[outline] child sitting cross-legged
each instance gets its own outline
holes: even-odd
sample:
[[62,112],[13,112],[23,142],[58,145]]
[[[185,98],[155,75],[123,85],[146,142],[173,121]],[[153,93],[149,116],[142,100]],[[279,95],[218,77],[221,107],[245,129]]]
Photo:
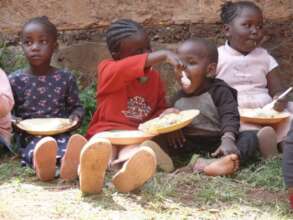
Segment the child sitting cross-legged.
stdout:
[[[57,40],[57,30],[54,24],[49,21],[47,17],[35,17],[26,22],[22,28],[21,35],[22,48],[29,63],[29,67],[24,69],[20,69],[9,75],[9,77],[15,101],[15,105],[13,111],[15,117],[23,119],[46,118],[68,118],[75,122],[78,126],[83,119],[84,111],[79,98],[79,93],[75,77],[69,72],[51,66],[51,59],[54,52],[58,45]],[[77,169],[79,161],[79,156],[81,149],[87,140],[79,134],[71,135],[67,132],[50,137],[48,136],[34,136],[20,130],[16,130],[15,134],[16,142],[20,147],[22,163],[35,169],[37,177],[43,181],[48,181],[54,179],[56,172],[56,165],[61,165],[60,178],[67,180],[72,180],[77,178]]]
[[[221,19],[224,25],[223,29],[227,40],[226,43],[218,48],[219,56],[219,60],[217,68],[217,78],[222,79],[232,87],[238,91],[238,102],[240,108],[249,108],[253,109],[262,108],[269,104],[281,94],[285,90],[281,85],[279,77],[280,68],[274,57],[270,55],[268,51],[261,46],[264,36],[264,22],[262,10],[252,1],[227,1],[222,5],[221,12]],[[273,107],[276,111],[289,111],[290,117],[278,123],[268,126],[261,126],[255,123],[246,123],[241,122],[240,131],[249,130],[258,130],[257,134],[260,144],[260,150],[265,158],[270,158],[277,154],[277,143],[280,150],[282,149],[283,142],[289,130],[292,117],[292,103],[285,98],[276,101]]]
[[[249,131],[239,132],[240,120],[237,101],[237,92],[223,81],[215,78],[215,74],[218,58],[218,54],[216,46],[212,43],[204,39],[190,39],[181,44],[177,50],[179,58],[183,61],[187,68],[183,72],[177,71],[176,77],[182,89],[171,99],[174,107],[166,110],[163,114],[180,110],[196,109],[200,109],[200,115],[195,118],[190,125],[183,129],[158,138],[162,146],[170,145],[166,150],[171,156],[183,153],[190,153],[194,154],[188,166],[183,168],[195,172],[202,172],[208,175],[214,176],[231,174],[238,170],[240,165],[255,157],[258,146],[256,131]],[[216,159],[205,159],[194,153],[210,153]]]
[[[107,139],[99,138],[99,133],[104,131],[119,130],[136,130],[139,124],[157,116],[161,114],[166,108],[165,97],[165,93],[163,83],[158,72],[152,69],[152,66],[159,63],[166,62],[179,69],[183,67],[182,63],[174,52],[162,50],[152,52],[149,38],[141,25],[131,20],[122,19],[111,24],[106,33],[106,37],[108,48],[111,54],[112,59],[105,60],[100,63],[98,69],[98,77],[97,98],[98,102],[97,109],[92,119],[87,133],[87,137],[91,138],[81,152],[80,173],[80,188],[83,193],[97,193],[101,192],[103,186],[105,173],[108,165],[118,164],[122,165],[121,169],[113,176],[112,181],[119,192],[129,192],[141,186],[154,175],[156,168],[157,161],[156,152],[161,152],[160,148],[154,141],[148,141],[138,145],[132,145],[121,147],[113,145]],[[173,168],[172,160],[169,160],[169,165],[164,167],[166,171],[171,171]],[[160,162],[158,159],[158,164],[160,167]]]

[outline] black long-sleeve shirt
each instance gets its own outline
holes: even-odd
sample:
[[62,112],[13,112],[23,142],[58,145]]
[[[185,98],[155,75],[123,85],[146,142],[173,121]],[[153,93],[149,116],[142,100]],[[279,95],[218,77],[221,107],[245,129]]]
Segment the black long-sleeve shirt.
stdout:
[[237,95],[237,91],[229,86],[229,85],[222,80],[218,79],[209,79],[208,86],[196,94],[186,94],[182,91],[180,91],[175,95],[171,101],[173,106],[181,110],[191,109],[195,108],[200,110],[200,115],[193,120],[192,124],[185,129],[184,130],[187,135],[218,135],[222,136],[226,132],[233,132],[237,136],[239,131],[240,123],[240,118],[238,108]]

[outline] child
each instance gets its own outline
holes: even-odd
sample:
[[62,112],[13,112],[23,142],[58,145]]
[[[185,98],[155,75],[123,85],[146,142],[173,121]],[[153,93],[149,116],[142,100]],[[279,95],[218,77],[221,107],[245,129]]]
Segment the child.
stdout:
[[[80,124],[84,114],[84,110],[80,102],[78,94],[78,89],[75,78],[71,73],[61,70],[55,68],[50,65],[51,58],[55,49],[57,48],[57,28],[45,17],[36,17],[25,23],[22,29],[21,36],[22,48],[29,63],[29,68],[19,70],[8,76],[12,87],[15,101],[14,112],[15,116],[22,119],[37,118],[68,118]],[[70,137],[69,132],[51,137],[32,136],[18,130],[17,129],[16,134],[17,143],[21,146],[21,156],[23,164],[31,166],[35,169],[37,177],[43,181],[48,181],[53,179],[55,175],[56,159],[61,159],[60,177],[69,181],[77,177],[77,169],[80,151],[86,140],[81,136],[76,134]]]
[[[87,137],[93,137],[86,145],[81,154],[80,173],[80,187],[82,192],[93,193],[101,191],[103,184],[105,171],[112,155],[111,165],[126,161],[120,170],[113,178],[113,183],[119,192],[129,192],[143,185],[147,180],[153,176],[156,168],[156,158],[152,150],[162,152],[158,145],[151,141],[142,143],[140,147],[134,145],[117,148],[117,146],[112,146],[108,140],[98,138],[99,132],[113,130],[137,130],[138,124],[157,116],[166,108],[164,88],[159,73],[151,69],[153,65],[163,62],[167,62],[178,68],[182,68],[182,64],[176,55],[169,51],[163,50],[155,52],[151,52],[151,46],[148,36],[141,25],[131,20],[126,20],[122,19],[112,23],[106,33],[107,45],[113,59],[101,62],[98,68],[98,77],[99,81],[97,91],[98,107],[89,126]],[[173,165],[169,157],[168,170],[171,170]],[[151,146],[151,149],[145,146]]]
[[[173,133],[167,135],[169,140],[177,149],[168,148],[168,153],[177,155],[184,152],[193,153],[213,152],[212,156],[221,158],[213,160],[200,159],[198,155],[194,155],[190,163],[186,168],[190,168],[195,172],[203,172],[207,175],[215,176],[233,174],[239,167],[239,163],[242,164],[253,158],[256,153],[258,143],[255,131],[250,131],[238,132],[239,126],[239,116],[237,100],[237,92],[223,81],[219,79],[215,79],[215,73],[218,60],[218,54],[216,46],[210,42],[204,39],[190,39],[181,44],[177,50],[177,54],[187,67],[185,71],[187,77],[190,83],[185,83],[181,79],[182,75],[182,71],[177,71],[177,80],[181,86],[181,90],[175,95],[172,102],[175,110],[200,109],[200,115],[195,118],[192,123],[181,131]],[[167,113],[173,109],[166,109]],[[173,140],[175,135],[176,141]]]
[[[240,108],[262,108],[283,92],[278,78],[276,74],[278,70],[278,65],[274,58],[264,49],[260,47],[261,42],[263,38],[263,18],[261,9],[252,2],[243,1],[237,2],[227,2],[222,6],[221,13],[221,18],[224,25],[224,29],[227,40],[226,44],[218,48],[219,54],[219,61],[217,69],[217,77],[223,80],[238,91],[238,100]],[[276,153],[276,147],[271,143],[275,142],[275,135],[273,131],[269,126],[264,129],[260,130],[258,134],[260,145],[271,145],[267,150],[268,158]],[[285,138],[289,128],[289,120],[286,120],[273,127],[277,135],[277,142],[279,143]],[[274,108],[279,111],[283,111],[288,103],[284,99],[277,102]],[[260,129],[261,127],[254,124],[241,123],[241,130],[254,129]]]
[[11,115],[10,113],[13,107],[14,103],[14,101],[9,81],[5,73],[1,68],[0,70],[0,86],[1,84],[0,91],[0,149],[4,147],[6,148],[9,147],[10,143],[11,133]]
[[293,165],[293,124],[291,124],[291,127],[288,133],[287,137],[285,141],[283,155],[283,173],[286,186],[288,190],[290,206],[291,209],[293,209]]

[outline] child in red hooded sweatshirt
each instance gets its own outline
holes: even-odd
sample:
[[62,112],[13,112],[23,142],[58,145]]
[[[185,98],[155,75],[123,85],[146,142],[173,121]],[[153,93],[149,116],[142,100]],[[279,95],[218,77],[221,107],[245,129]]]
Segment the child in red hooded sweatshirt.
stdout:
[[[121,148],[111,145],[109,141],[105,139],[100,139],[97,134],[104,131],[115,130],[136,130],[139,124],[157,116],[166,108],[164,87],[160,77],[159,73],[153,70],[152,66],[159,63],[166,62],[179,69],[184,67],[177,55],[167,50],[163,50],[152,52],[149,39],[143,28],[137,22],[122,19],[112,23],[106,34],[107,45],[113,59],[105,60],[101,62],[98,68],[97,109],[89,126],[87,138],[94,136],[86,145],[81,154],[80,175],[80,181],[81,191],[91,193],[96,192],[100,192],[103,185],[104,174],[112,154],[112,164],[125,161],[121,169],[113,178],[113,182],[118,191],[123,192],[129,192],[144,184],[147,180],[153,176],[156,168],[156,158],[153,150],[143,143],[141,146],[133,145]],[[142,164],[145,169],[140,169]]]

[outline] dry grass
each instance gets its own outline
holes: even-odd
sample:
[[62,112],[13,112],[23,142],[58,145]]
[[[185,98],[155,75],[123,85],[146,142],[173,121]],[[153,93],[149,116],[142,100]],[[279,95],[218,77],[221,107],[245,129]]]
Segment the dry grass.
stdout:
[[77,181],[67,183],[57,179],[49,183],[43,183],[37,180],[32,170],[19,167],[19,160],[11,160],[11,158],[4,158],[0,164],[0,219],[108,219],[223,219],[290,219],[287,204],[286,197],[280,176],[280,157],[267,162],[262,162],[243,170],[233,177],[224,177],[210,178],[202,175],[180,174],[175,175],[159,173],[140,190],[129,194],[121,194],[116,192],[111,182],[111,174],[107,175],[106,182],[103,193],[99,195],[87,196],[82,196],[79,190]]

